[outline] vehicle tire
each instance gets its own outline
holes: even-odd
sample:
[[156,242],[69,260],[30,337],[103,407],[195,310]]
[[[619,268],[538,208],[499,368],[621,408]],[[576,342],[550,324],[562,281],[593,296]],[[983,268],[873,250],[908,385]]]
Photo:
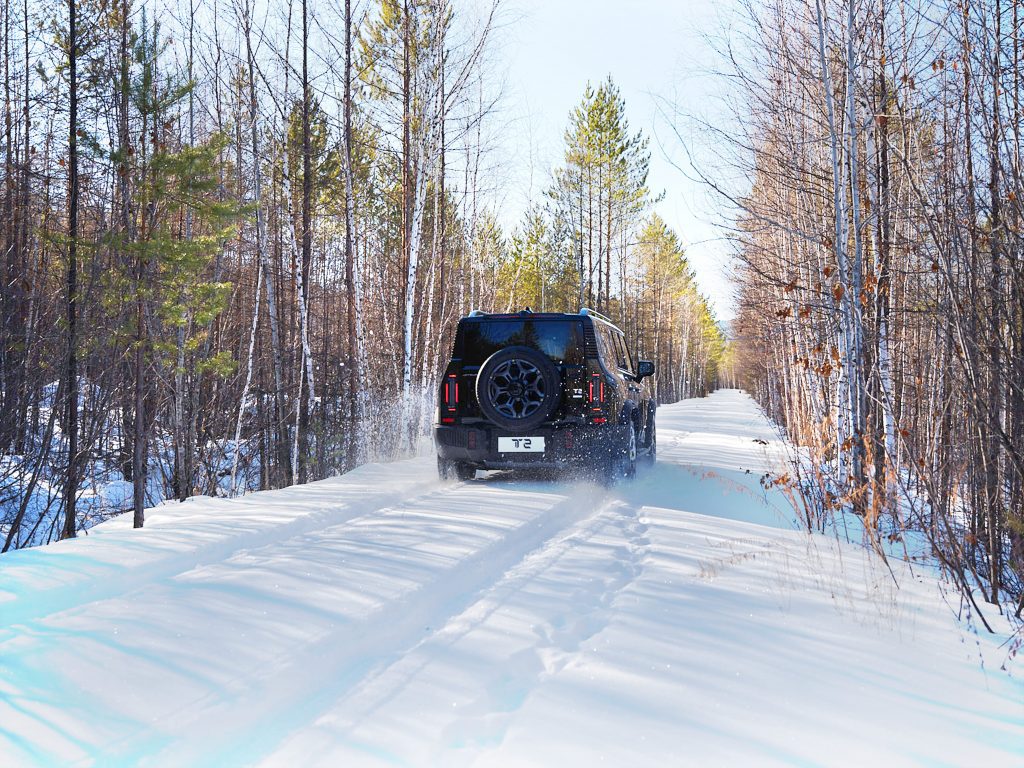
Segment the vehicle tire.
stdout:
[[654,464],[656,460],[657,448],[656,425],[652,414],[650,423],[647,431],[648,433],[646,440],[646,450],[642,457],[643,463],[649,466]]
[[638,448],[637,431],[634,421],[629,421],[628,434],[624,454],[622,458],[623,462],[623,476],[627,479],[632,479],[636,477]]
[[637,465],[637,448],[636,429],[634,423],[630,421],[627,427],[625,440],[619,445],[613,446],[609,455],[604,475],[600,480],[605,486],[610,487],[615,485],[623,480],[635,478]]
[[558,370],[549,358],[539,351],[523,346],[513,346],[496,351],[481,366],[476,382],[476,395],[484,416],[498,426],[509,430],[525,432],[537,427],[551,415],[561,398],[561,384]]
[[450,461],[438,456],[437,461],[438,474],[439,478],[443,483],[454,479],[454,462]]
[[476,468],[469,464],[462,462],[455,462],[454,470],[456,478],[460,481],[466,481],[473,480],[476,475]]
[[449,460],[438,456],[437,462],[439,478],[444,482],[448,482],[456,480],[461,481],[471,480],[475,478],[476,468],[465,462]]

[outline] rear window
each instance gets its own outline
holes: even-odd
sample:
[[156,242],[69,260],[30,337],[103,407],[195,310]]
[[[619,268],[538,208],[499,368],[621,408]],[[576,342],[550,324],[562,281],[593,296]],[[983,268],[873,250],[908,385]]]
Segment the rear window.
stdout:
[[525,346],[542,352],[555,362],[576,365],[584,364],[583,322],[579,320],[547,319],[543,320],[516,319],[478,321],[463,323],[460,329],[462,359],[465,364],[480,365],[493,353],[508,346]]

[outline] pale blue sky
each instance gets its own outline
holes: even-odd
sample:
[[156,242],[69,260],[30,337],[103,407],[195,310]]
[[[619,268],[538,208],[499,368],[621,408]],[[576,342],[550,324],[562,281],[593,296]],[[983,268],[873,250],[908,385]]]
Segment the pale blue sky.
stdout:
[[[731,292],[726,272],[729,248],[716,224],[727,223],[729,212],[671,163],[685,156],[665,117],[659,114],[659,97],[680,104],[686,110],[714,116],[722,80],[702,74],[716,65],[714,54],[702,37],[721,35],[723,10],[730,2],[654,0],[509,0],[497,63],[506,74],[506,94],[502,107],[509,120],[499,137],[511,179],[500,205],[506,224],[515,223],[531,197],[539,199],[563,153],[563,135],[571,109],[580,101],[587,81],[596,83],[611,74],[623,94],[632,130],[640,129],[650,138],[652,159],[649,181],[652,191],[666,193],[655,209],[681,237],[702,290],[712,301],[719,319],[728,321],[733,314]],[[692,135],[692,125],[682,124],[683,134]],[[699,153],[700,136],[694,136]]]

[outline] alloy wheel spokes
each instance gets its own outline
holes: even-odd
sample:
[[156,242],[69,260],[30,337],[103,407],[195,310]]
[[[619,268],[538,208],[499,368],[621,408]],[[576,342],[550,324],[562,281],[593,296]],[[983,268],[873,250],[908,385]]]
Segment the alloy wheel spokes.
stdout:
[[539,369],[527,360],[514,358],[501,364],[495,371],[488,384],[488,396],[496,411],[506,418],[515,419],[527,418],[538,410],[544,402],[546,391],[543,377]]

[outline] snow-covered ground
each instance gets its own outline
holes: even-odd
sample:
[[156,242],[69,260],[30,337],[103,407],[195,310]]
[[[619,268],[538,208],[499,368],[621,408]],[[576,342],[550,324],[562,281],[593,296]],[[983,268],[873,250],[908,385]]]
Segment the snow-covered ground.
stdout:
[[793,510],[777,491],[763,491],[757,478],[785,456],[776,435],[749,398],[733,390],[659,409],[659,461],[631,483],[611,489],[493,475],[449,486],[438,484],[431,459],[367,466],[340,478],[234,500],[199,499],[149,510],[143,531],[118,518],[78,539],[0,557],[0,765],[345,766],[987,765],[1024,765],[1024,685],[1000,667],[1007,655],[1001,637],[978,634],[959,623],[931,572],[894,563],[895,576],[864,548],[797,531]]

